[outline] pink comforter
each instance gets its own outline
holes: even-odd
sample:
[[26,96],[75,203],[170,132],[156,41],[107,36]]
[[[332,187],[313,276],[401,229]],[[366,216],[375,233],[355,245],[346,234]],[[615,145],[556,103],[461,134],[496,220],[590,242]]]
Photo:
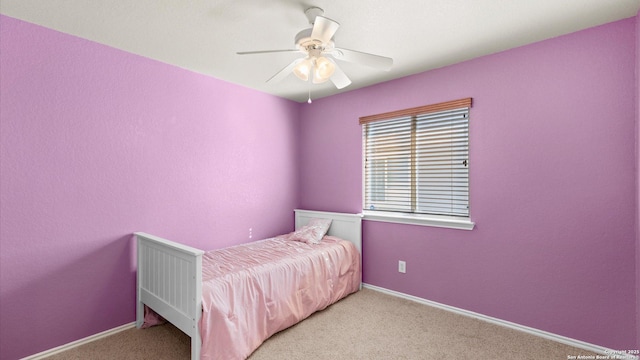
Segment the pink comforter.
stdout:
[[361,275],[360,256],[354,245],[350,242],[327,236],[318,244],[313,245],[289,240],[284,236],[209,252],[203,256],[203,314],[200,323],[200,332],[203,340],[202,345],[201,359],[245,359],[270,336],[304,319],[316,311],[324,308],[359,289]]

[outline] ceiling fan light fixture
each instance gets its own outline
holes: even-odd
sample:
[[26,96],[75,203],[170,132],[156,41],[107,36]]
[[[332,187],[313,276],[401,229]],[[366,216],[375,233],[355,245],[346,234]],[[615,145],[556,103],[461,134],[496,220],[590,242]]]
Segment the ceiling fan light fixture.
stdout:
[[239,55],[290,52],[301,52],[304,56],[294,60],[266,81],[275,82],[283,79],[292,72],[301,80],[310,84],[319,84],[329,81],[333,83],[337,89],[341,89],[353,83],[333,59],[361,64],[378,69],[388,71],[393,64],[393,59],[358,51],[335,47],[334,36],[340,26],[338,22],[323,16],[323,9],[315,7],[310,7],[304,11],[309,21],[312,26],[297,33],[295,37],[295,49],[251,51],[247,52],[238,52]]
[[312,66],[313,66],[312,60],[310,58],[306,58],[294,67],[293,72],[298,78],[304,81],[308,81]]
[[314,73],[314,83],[320,83],[328,80],[332,76],[335,71],[335,64],[330,61],[324,57],[318,57],[315,62]]

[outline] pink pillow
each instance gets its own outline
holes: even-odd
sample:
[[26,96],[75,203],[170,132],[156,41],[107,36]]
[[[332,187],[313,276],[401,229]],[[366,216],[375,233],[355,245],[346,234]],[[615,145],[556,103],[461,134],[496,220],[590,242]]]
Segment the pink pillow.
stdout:
[[308,224],[300,228],[291,234],[289,238],[291,240],[299,241],[304,242],[308,244],[318,244],[322,239],[328,231],[332,221],[331,219],[324,219],[314,218],[309,221]]

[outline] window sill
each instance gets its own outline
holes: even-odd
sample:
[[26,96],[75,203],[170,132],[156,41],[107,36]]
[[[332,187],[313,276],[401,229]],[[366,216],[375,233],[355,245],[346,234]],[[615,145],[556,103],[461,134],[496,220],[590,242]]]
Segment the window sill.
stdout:
[[385,222],[406,224],[437,227],[466,230],[472,230],[476,224],[468,218],[464,218],[445,216],[432,215],[414,214],[407,214],[390,212],[374,211],[363,210],[363,219],[373,221]]

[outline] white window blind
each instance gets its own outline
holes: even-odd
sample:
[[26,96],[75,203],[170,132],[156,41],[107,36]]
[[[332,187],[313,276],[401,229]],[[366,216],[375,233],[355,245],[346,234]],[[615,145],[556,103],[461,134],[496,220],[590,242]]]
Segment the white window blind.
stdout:
[[395,212],[469,217],[468,146],[468,123],[471,98],[463,102],[459,101],[389,113],[390,118],[385,118],[384,114],[375,116],[374,120],[360,118],[363,125],[364,183],[364,209],[371,211],[388,211]]

